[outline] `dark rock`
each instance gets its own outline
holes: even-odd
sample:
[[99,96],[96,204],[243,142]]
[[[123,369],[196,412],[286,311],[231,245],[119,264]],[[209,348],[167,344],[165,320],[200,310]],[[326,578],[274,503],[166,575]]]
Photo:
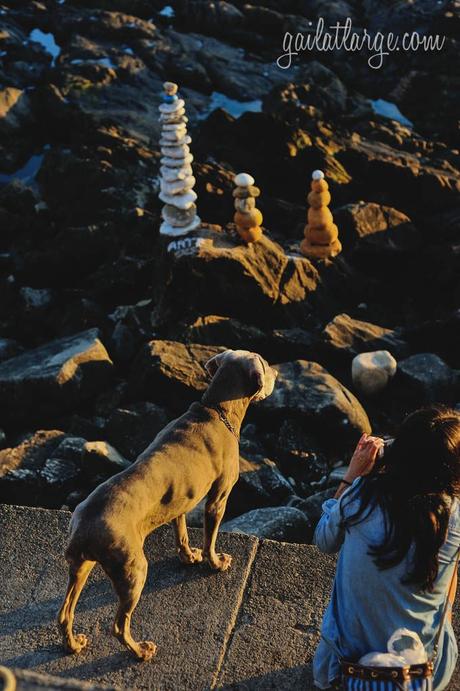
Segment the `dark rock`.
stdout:
[[408,345],[402,338],[401,330],[390,329],[367,322],[354,319],[346,314],[338,314],[323,330],[321,336],[321,351],[329,365],[348,366],[356,355],[360,353],[378,350],[387,350],[397,359],[408,355]]
[[0,91],[0,134],[10,136],[14,133],[28,127],[33,120],[30,99],[27,93],[19,89],[12,87],[8,87]]
[[102,441],[85,442],[82,450],[81,463],[82,468],[86,475],[90,477],[100,476],[109,477],[127,468],[130,464],[116,449],[106,442]]
[[308,312],[307,298],[316,288],[319,278],[317,271],[307,259],[300,257],[293,258],[285,254],[281,247],[264,236],[260,242],[244,245],[226,233],[219,233],[203,229],[188,236],[187,242],[173,241],[168,246],[169,275],[158,287],[155,298],[156,306],[154,316],[156,323],[186,319],[188,315],[222,313],[256,324],[273,324],[273,319],[293,320]]
[[40,430],[29,436],[17,447],[0,450],[0,501],[5,503],[56,508],[60,507],[71,489],[80,483],[81,477],[80,455],[85,439],[66,437],[63,432],[55,430],[45,431]]
[[186,407],[193,401],[198,399],[208,386],[209,378],[204,366],[207,360],[224,349],[220,347],[192,344],[186,345],[173,341],[166,341],[154,340],[145,346],[135,363],[132,378],[132,389],[136,394],[153,400],[158,403],[168,405],[173,411],[184,412]]
[[162,408],[150,402],[139,402],[114,410],[104,425],[104,434],[108,441],[120,450],[122,454],[132,461],[153,441],[156,436],[166,425],[170,419],[169,414]]
[[292,499],[289,505],[302,511],[308,518],[313,531],[322,515],[322,504],[328,499],[334,497],[339,483],[337,482],[335,486],[314,494],[304,500],[297,497]]
[[18,355],[24,350],[22,346],[13,339],[0,337],[0,362],[2,362]]
[[236,319],[214,315],[206,315],[208,316],[199,317],[183,331],[182,336],[186,342],[208,345],[219,345],[227,348],[249,350],[262,353],[266,350],[267,342],[267,336],[261,329],[244,323]]
[[260,403],[258,409],[271,419],[296,419],[305,422],[305,430],[312,430],[323,441],[332,447],[342,443],[355,443],[361,434],[371,432],[371,426],[365,410],[353,394],[319,364],[301,360],[296,361],[285,363],[275,366],[279,373],[274,391],[271,396]]
[[460,376],[458,372],[452,369],[437,355],[430,353],[419,353],[399,362],[393,386],[398,389],[402,399],[409,400],[416,406],[438,402],[447,403],[452,403],[456,401],[459,393]]
[[295,482],[299,492],[303,493],[309,491],[311,484],[319,482],[328,472],[328,460],[318,442],[311,433],[306,432],[304,422],[289,419],[282,423],[278,434],[275,439],[274,450],[274,456],[278,465],[285,476],[292,478]]
[[0,365],[0,403],[4,409],[5,420],[15,424],[23,420],[41,420],[70,409],[93,395],[107,383],[111,373],[112,363],[103,344],[99,339],[99,330],[93,329],[68,338],[57,340],[13,358]]
[[238,532],[256,536],[260,538],[289,542],[306,543],[311,539],[311,526],[305,514],[298,509],[290,507],[268,507],[254,510],[225,522],[220,529],[224,532]]

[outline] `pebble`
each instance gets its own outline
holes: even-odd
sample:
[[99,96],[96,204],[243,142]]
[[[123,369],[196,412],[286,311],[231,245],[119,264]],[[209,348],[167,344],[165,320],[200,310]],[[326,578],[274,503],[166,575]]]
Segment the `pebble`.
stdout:
[[255,199],[252,197],[248,197],[246,198],[236,198],[234,204],[236,210],[245,213],[249,212],[255,208]]
[[189,144],[191,143],[191,137],[188,135],[183,136],[180,138],[176,138],[174,134],[174,138],[169,138],[161,137],[160,142],[159,140],[160,146],[172,146],[176,145]]
[[190,154],[190,150],[189,146],[184,144],[184,145],[171,146],[165,147],[161,147],[161,152],[163,156],[172,158],[177,159],[183,159]]
[[175,83],[168,81],[167,81],[163,83],[163,88],[165,92],[169,95],[174,95],[177,93],[178,89],[178,85]]
[[177,180],[183,180],[187,177],[191,176],[193,173],[192,167],[189,165],[184,165],[184,168],[170,168],[164,166],[160,167],[160,174],[163,180],[170,182]]
[[162,125],[162,130],[163,132],[174,131],[178,128],[184,126],[188,122],[188,118],[184,115],[177,123],[166,123]]
[[234,178],[234,184],[239,187],[249,187],[254,185],[255,181],[255,180],[250,174],[244,173],[239,173],[241,174],[237,174]]
[[193,220],[197,210],[196,204],[192,203],[188,209],[180,209],[172,205],[165,205],[162,210],[161,214],[163,219],[173,226],[178,227],[182,227],[188,225]]
[[175,237],[185,235],[190,232],[198,228],[201,223],[201,219],[196,215],[193,221],[187,226],[180,227],[176,226],[173,226],[165,221],[161,224],[160,229],[160,234],[171,236]]
[[182,109],[185,114],[185,103],[183,99],[178,99],[172,103],[163,103],[159,105],[159,110],[161,114],[175,114]]
[[160,164],[171,168],[180,168],[184,165],[191,164],[193,160],[193,154],[189,154],[181,159],[176,159],[169,157],[162,157],[160,160]]
[[325,176],[322,170],[317,169],[319,170],[314,170],[312,174],[312,179],[315,180],[320,180],[324,178]]
[[161,181],[161,192],[162,192],[168,195],[173,195],[186,192],[194,187],[196,180],[194,176],[187,176],[183,180],[169,181]]
[[238,198],[242,198],[242,199],[250,197],[258,197],[260,194],[260,189],[255,186],[251,186],[247,187],[238,187],[233,190],[233,197]]
[[170,195],[160,192],[159,196],[160,200],[166,204],[173,205],[180,209],[186,209],[190,208],[192,204],[197,200],[197,194],[193,190],[189,190],[187,193],[180,195]]

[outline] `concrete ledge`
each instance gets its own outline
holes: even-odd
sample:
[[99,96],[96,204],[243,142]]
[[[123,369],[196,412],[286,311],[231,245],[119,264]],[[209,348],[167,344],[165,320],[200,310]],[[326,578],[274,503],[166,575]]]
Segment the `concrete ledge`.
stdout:
[[[154,689],[158,691],[197,691],[212,689],[304,690],[313,688],[310,663],[318,640],[320,622],[328,599],[334,570],[334,560],[308,545],[289,545],[236,534],[219,534],[218,547],[234,556],[233,569],[223,574],[210,572],[205,566],[185,567],[175,556],[172,530],[166,526],[155,532],[147,541],[146,552],[150,566],[146,587],[132,621],[135,636],[150,638],[158,644],[158,654],[152,662],[138,664],[110,633],[116,602],[110,583],[100,569],[95,569],[81,597],[76,616],[76,630],[89,634],[91,646],[79,656],[64,655],[54,620],[66,587],[66,565],[62,556],[70,513],[3,505],[0,510],[0,663],[10,668],[31,670],[35,672],[18,672],[18,689],[97,689],[104,687],[123,689]],[[193,543],[201,544],[201,530],[189,530]],[[460,689],[460,680],[457,676],[450,689]]]

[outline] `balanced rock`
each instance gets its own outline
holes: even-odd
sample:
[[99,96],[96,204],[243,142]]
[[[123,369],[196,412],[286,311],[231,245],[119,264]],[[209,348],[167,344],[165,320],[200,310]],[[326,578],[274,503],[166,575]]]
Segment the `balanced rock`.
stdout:
[[192,173],[191,165],[193,158],[189,146],[191,139],[187,134],[185,110],[185,102],[177,94],[178,86],[171,82],[164,82],[163,102],[159,107],[162,130],[160,141],[161,152],[162,156],[160,172],[161,177],[159,198],[166,204],[162,212],[163,221],[160,227],[160,234],[170,236],[182,236],[197,228],[201,222],[196,213],[196,207],[195,203],[197,196],[193,189],[196,181]]
[[262,231],[260,226],[263,220],[262,214],[255,206],[255,199],[249,190],[254,188],[254,178],[250,175],[246,173],[240,173],[234,177],[234,181],[236,188],[234,196],[235,198],[234,204],[235,208],[234,221],[236,225],[237,231],[244,242],[248,243],[257,242],[262,237]]
[[92,329],[73,336],[57,340],[8,360],[0,364],[0,407],[3,412],[3,420],[16,423],[25,420],[43,420],[54,414],[60,414],[71,409],[96,393],[109,381],[112,369],[112,362],[104,346],[100,340],[98,329]]
[[385,389],[389,381],[394,375],[397,369],[397,362],[388,350],[381,350],[372,352],[362,353],[356,356],[352,362],[352,378],[354,386],[358,392],[368,396],[376,394]]
[[331,200],[330,194],[328,190],[328,184],[324,178],[324,173],[319,170],[315,170],[312,175],[311,191],[308,197],[308,202],[310,207],[308,211],[308,223],[305,227],[304,233],[305,237],[300,246],[300,250],[305,256],[315,259],[324,259],[334,257],[340,253],[342,248],[341,244],[338,238],[338,229],[333,220],[333,218],[328,206]]

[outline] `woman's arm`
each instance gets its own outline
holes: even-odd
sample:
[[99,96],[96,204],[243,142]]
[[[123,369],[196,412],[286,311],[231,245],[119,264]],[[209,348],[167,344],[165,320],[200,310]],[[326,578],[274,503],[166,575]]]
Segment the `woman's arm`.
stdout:
[[335,553],[341,548],[345,535],[345,531],[342,524],[343,520],[341,505],[341,499],[345,491],[359,478],[370,473],[374,465],[379,451],[383,444],[383,440],[363,434],[351,459],[349,468],[343,481],[339,486],[334,498],[326,501],[322,507],[323,513],[315,531],[313,541],[320,550],[325,553]]

